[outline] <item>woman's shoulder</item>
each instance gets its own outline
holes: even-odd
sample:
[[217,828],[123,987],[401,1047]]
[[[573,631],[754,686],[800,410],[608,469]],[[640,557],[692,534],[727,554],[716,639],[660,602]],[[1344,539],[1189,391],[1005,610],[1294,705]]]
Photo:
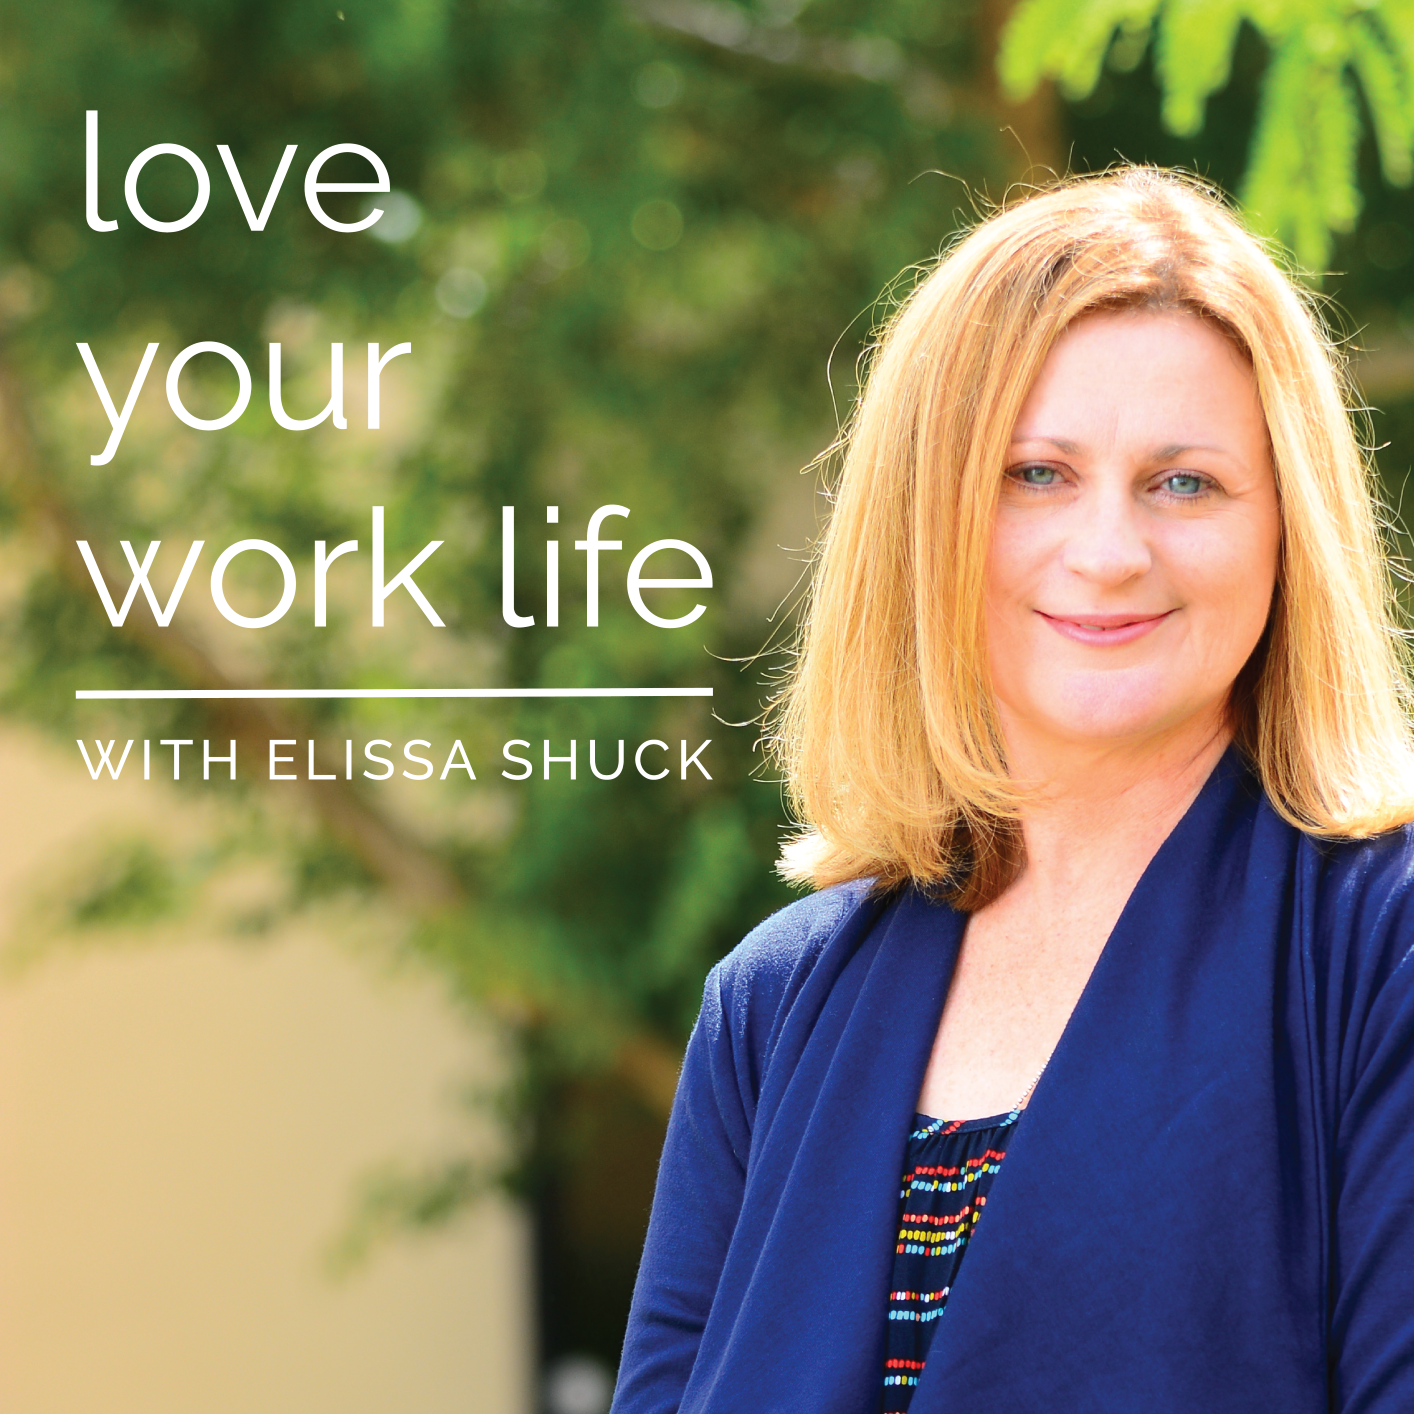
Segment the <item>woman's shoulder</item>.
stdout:
[[1414,1097],[1414,894],[1414,827],[1406,825],[1364,840],[1302,837],[1292,897],[1292,997],[1304,1018],[1305,1040],[1322,1076],[1319,1091],[1328,1122],[1358,1132],[1357,1116],[1392,1096]]
[[1414,956],[1414,825],[1405,825],[1374,837],[1362,839],[1336,839],[1306,836],[1301,847],[1307,864],[1300,874],[1310,891],[1303,907],[1311,928],[1310,943],[1328,983],[1355,987],[1371,998],[1397,972],[1414,980],[1414,966],[1402,966]]
[[1304,849],[1314,866],[1323,898],[1331,902],[1337,901],[1369,911],[1414,902],[1414,824],[1406,824],[1372,837],[1349,839],[1307,834],[1304,838]]
[[802,962],[815,959],[846,919],[869,900],[873,881],[866,879],[831,886],[796,900],[771,914],[747,934],[718,966],[741,981],[764,974],[794,972]]
[[757,1020],[772,1021],[784,1001],[797,992],[833,939],[864,910],[871,915],[880,902],[869,879],[830,886],[790,903],[762,921],[714,967],[707,989],[718,994],[723,1014],[745,1023]]

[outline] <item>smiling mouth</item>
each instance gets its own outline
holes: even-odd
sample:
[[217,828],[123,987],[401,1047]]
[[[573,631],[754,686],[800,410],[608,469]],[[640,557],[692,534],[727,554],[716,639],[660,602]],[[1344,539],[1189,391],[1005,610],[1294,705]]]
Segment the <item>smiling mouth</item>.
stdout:
[[1119,646],[1133,642],[1149,633],[1172,614],[1174,609],[1156,614],[1103,613],[1069,616],[1051,615],[1037,609],[1041,617],[1062,636],[1089,646]]

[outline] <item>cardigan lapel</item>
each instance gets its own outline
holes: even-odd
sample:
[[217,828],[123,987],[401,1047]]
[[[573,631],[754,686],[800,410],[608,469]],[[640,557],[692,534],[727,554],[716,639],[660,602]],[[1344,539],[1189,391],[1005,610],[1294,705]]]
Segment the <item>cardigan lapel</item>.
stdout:
[[[1322,1334],[1295,1292],[1319,1290],[1320,1221],[1275,1161],[1300,1088],[1281,1026],[1297,833],[1273,814],[1234,751],[1229,751],[1142,876],[1121,915],[1014,1136],[937,1331],[911,1410],[916,1414],[971,1408],[1019,1411],[1306,1411],[1311,1389],[1321,1389]],[[1284,1316],[1273,1323],[1270,1291],[1292,1292]]]

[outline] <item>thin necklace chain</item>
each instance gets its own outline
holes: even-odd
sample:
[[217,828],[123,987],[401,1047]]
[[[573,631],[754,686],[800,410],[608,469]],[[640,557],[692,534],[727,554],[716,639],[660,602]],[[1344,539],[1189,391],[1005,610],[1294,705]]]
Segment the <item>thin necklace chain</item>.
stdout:
[[1028,1084],[1010,1111],[1010,1117],[1019,1116],[1032,1094],[1049,1063],[1051,1057],[1054,1053],[1054,1048],[1044,1061],[1042,1066]]

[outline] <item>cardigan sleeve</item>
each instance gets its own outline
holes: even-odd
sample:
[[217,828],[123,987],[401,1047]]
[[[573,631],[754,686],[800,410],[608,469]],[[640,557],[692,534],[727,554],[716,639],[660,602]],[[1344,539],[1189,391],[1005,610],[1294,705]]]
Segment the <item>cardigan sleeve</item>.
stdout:
[[1407,873],[1395,897],[1384,899],[1383,938],[1372,967],[1359,968],[1345,1020],[1342,1097],[1333,1145],[1330,1345],[1332,1410],[1344,1414],[1404,1414],[1414,1408],[1414,945],[1414,896]]
[[674,1414],[686,1390],[741,1212],[761,1090],[783,1022],[820,957],[850,918],[865,926],[874,915],[868,879],[807,895],[767,918],[707,975],[701,1012],[688,1043],[661,1157],[651,1217],[628,1322],[612,1414]]
[[694,1363],[741,1205],[750,1137],[749,1098],[740,1086],[719,964],[707,978],[702,1009],[688,1044],[660,1164],[649,1229],[632,1302],[612,1414],[670,1414],[678,1408]]

